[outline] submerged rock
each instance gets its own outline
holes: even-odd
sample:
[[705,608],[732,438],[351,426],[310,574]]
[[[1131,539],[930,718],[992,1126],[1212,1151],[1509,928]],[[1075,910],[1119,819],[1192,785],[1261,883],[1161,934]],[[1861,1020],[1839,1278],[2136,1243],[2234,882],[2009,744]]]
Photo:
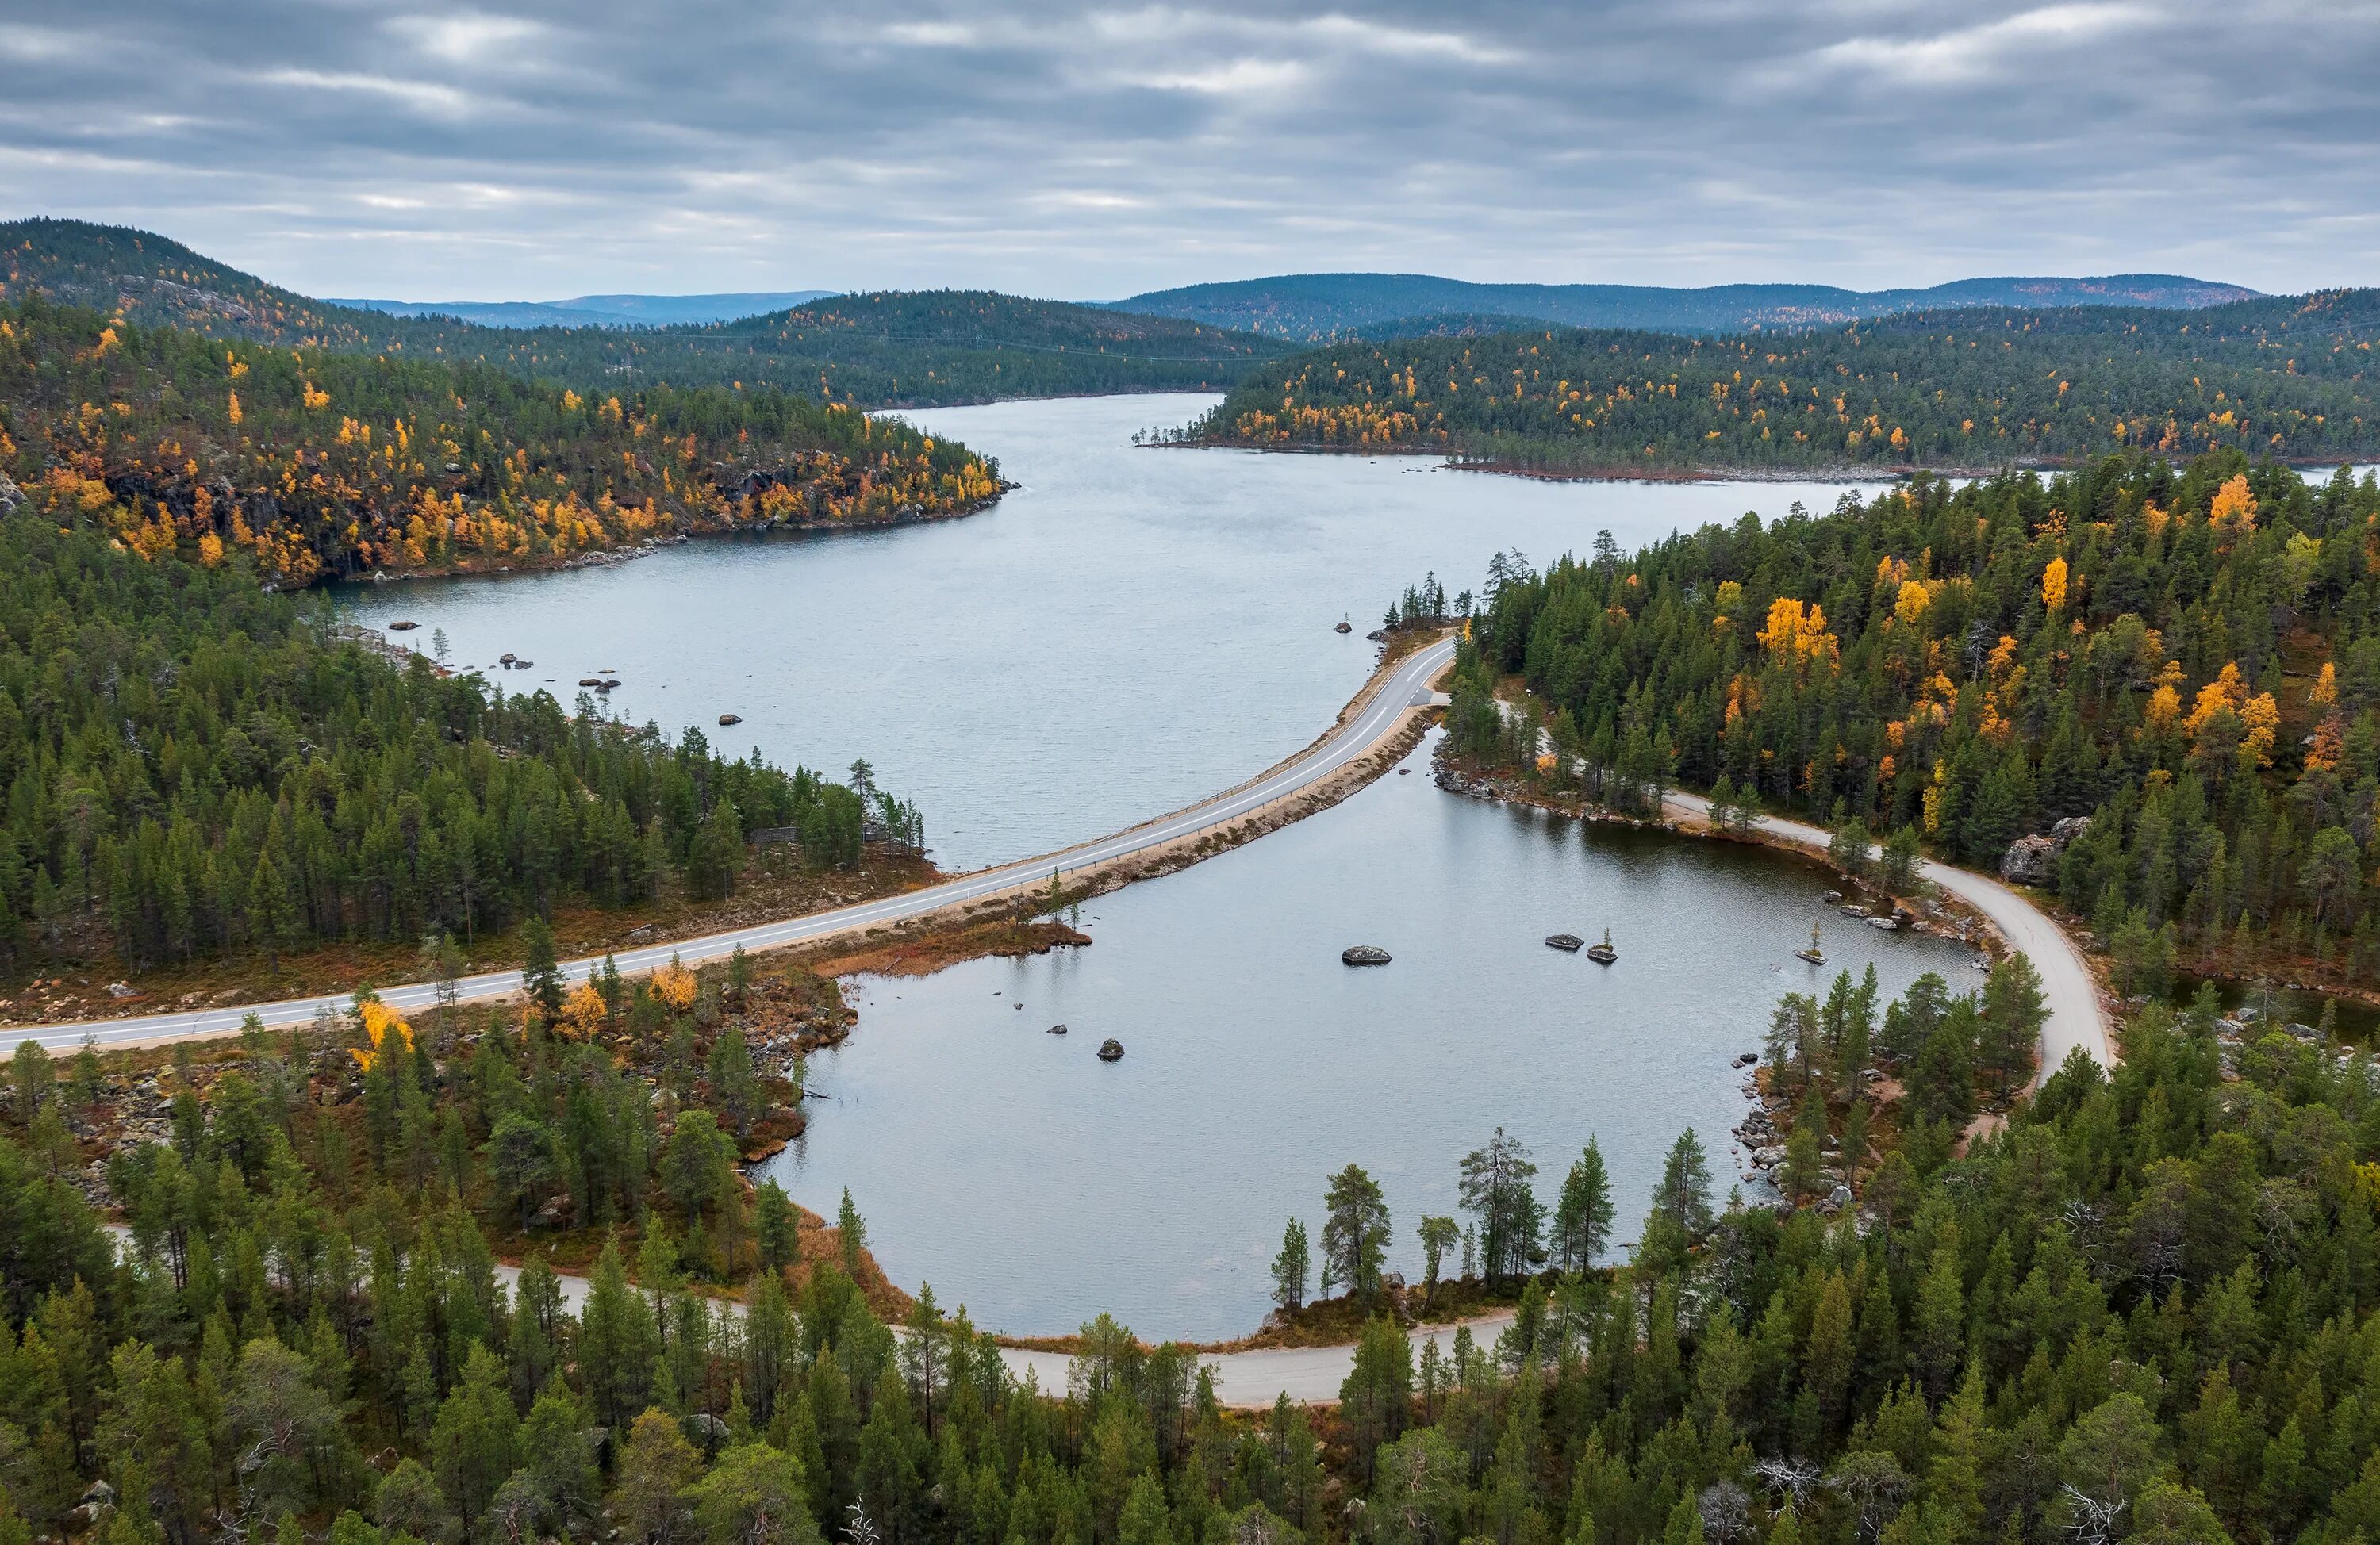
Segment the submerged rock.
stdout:
[[1390,963],[1392,958],[1386,950],[1375,946],[1366,945],[1350,947],[1342,952],[1342,963],[1351,966],[1382,965]]

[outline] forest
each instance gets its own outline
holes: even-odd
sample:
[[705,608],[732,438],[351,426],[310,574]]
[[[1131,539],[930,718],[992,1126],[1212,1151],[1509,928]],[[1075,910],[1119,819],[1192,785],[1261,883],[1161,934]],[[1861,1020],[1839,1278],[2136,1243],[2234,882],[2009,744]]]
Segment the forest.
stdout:
[[964,448],[817,398],[772,390],[619,388],[601,397],[535,383],[503,368],[409,356],[222,343],[183,327],[148,327],[35,296],[0,308],[0,471],[15,487],[49,486],[146,558],[174,554],[205,566],[244,550],[267,583],[289,587],[374,571],[436,572],[547,564],[577,555],[678,535],[776,524],[839,528],[965,512],[998,497],[998,468]]
[[1546,325],[1645,330],[1693,334],[1833,325],[1864,318],[1957,307],[2069,308],[2105,306],[2192,308],[2252,297],[2255,291],[2170,274],[2131,274],[2082,279],[2053,278],[1971,279],[1924,288],[1862,292],[1814,284],[1730,284],[1694,288],[1597,284],[1477,284],[1421,274],[1310,273],[1195,284],[1136,296],[1117,304],[1120,308],[1303,341],[1340,341],[1354,337],[1393,337],[1433,331],[1448,318],[1494,320],[1488,332]]
[[[1593,1149],[1575,1163],[1543,1236],[1526,1152],[1500,1133],[1462,1165],[1465,1277],[1499,1277],[1519,1306],[1508,1330],[1415,1355],[1373,1262],[1391,1222],[1357,1169],[1332,1177],[1323,1244],[1366,1326],[1335,1405],[1226,1410],[1190,1349],[1145,1344],[1104,1316],[1082,1328],[1064,1390],[1019,1382],[962,1307],[885,1295],[848,1195],[832,1229],[734,1173],[736,1116],[786,1096],[785,1078],[756,1073],[732,967],[581,989],[558,1015],[515,1009],[469,1032],[361,1013],[144,1071],[20,1049],[9,1068],[0,1191],[0,1539],[356,1545],[614,1538],[642,1545],[2209,1545],[2280,1539],[2347,1545],[2380,1531],[2380,1110],[2371,1056],[2282,1036],[2227,1044],[2211,1002],[2136,1015],[2112,1074],[2078,1056],[1961,1151],[1879,1135],[1835,1201],[1783,1210],[1718,1196],[1702,1145],[1682,1132],[1623,1252]],[[1925,979],[1897,1003],[1839,994],[1800,1039],[1773,1037],[1768,1088],[1795,1091],[1797,1141],[1867,1151],[1852,1132],[1879,1095],[1860,1068],[1934,1063],[1930,1042],[1973,1032],[1998,1012]],[[97,1153],[116,1104],[151,1096],[171,1107],[161,1138]],[[1421,1220],[1424,1249],[1451,1268],[1451,1219]],[[498,1249],[526,1261],[516,1286],[496,1273]],[[623,1078],[610,1045],[658,1078]]]
[[1537,328],[1480,335],[1462,318],[1445,334],[1313,349],[1248,374],[1215,409],[1180,432],[1182,441],[1305,449],[1424,452],[1489,468],[1561,476],[1682,474],[1707,468],[1993,470],[2016,464],[2070,464],[2126,448],[2182,459],[2217,449],[2317,465],[2380,453],[2380,407],[2370,368],[2380,291],[2348,291],[2177,310],[2143,308],[1984,308],[1910,312],[1849,326],[1693,338],[1656,332]]
[[665,894],[723,899],[741,882],[752,829],[796,827],[804,862],[838,869],[856,864],[868,824],[908,846],[923,841],[917,810],[873,789],[718,754],[691,729],[676,741],[602,717],[587,695],[569,710],[543,692],[513,695],[474,675],[449,676],[419,655],[405,665],[342,638],[318,597],[265,594],[248,558],[176,562],[116,537],[117,507],[87,505],[42,483],[0,525],[0,960],[15,972],[54,959],[115,958],[127,971],[236,952],[266,957],[340,940],[410,941],[443,933],[465,943],[569,903],[626,910]]
[[[1688,785],[1858,831],[1860,863],[1870,832],[1988,871],[2016,839],[2075,816],[2047,888],[2113,958],[2126,991],[2161,992],[2179,968],[2232,977],[2296,971],[2334,983],[2371,983],[2380,965],[2380,484],[2343,469],[2323,483],[2230,450],[2176,466],[2160,454],[2119,453],[2050,477],[2019,472],[1960,485],[1923,475],[1864,501],[1848,493],[1831,513],[1706,527],[1624,557],[1611,541],[1537,572],[1500,555],[1464,660],[1450,731],[1457,750],[1640,808],[1660,785]],[[1525,706],[1507,720],[1489,697],[1506,681]]]
[[370,355],[393,353],[499,368],[600,399],[632,389],[770,388],[856,407],[922,406],[1021,397],[1150,391],[1223,391],[1252,360],[1278,357],[1290,344],[1190,321],[982,292],[873,294],[828,297],[790,310],[728,323],[644,328],[492,328],[439,317],[408,319],[310,299],[235,271],[156,235],[65,220],[0,223],[0,301],[34,292],[103,310],[123,306],[130,321],[184,326],[214,337]]

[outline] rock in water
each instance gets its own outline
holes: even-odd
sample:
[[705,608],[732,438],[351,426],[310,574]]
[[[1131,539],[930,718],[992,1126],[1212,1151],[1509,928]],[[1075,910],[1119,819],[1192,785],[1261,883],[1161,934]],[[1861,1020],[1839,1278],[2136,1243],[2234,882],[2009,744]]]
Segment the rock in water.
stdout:
[[1113,1038],[1109,1038],[1103,1042],[1097,1054],[1099,1059],[1106,1062],[1114,1062],[1120,1060],[1125,1053],[1121,1042]]
[[732,726],[741,722],[740,716],[732,713],[719,715],[718,723],[722,726]]
[[1352,946],[1342,952],[1342,963],[1351,966],[1383,965],[1390,962],[1391,957],[1387,951],[1378,947],[1366,945]]
[[1548,947],[1568,952],[1575,952],[1584,947],[1585,941],[1577,935],[1569,934],[1557,934],[1548,936],[1544,941]]
[[1047,1034],[1062,1036],[1068,1033],[1068,1027],[1063,1023],[1057,1023],[1048,1028]]

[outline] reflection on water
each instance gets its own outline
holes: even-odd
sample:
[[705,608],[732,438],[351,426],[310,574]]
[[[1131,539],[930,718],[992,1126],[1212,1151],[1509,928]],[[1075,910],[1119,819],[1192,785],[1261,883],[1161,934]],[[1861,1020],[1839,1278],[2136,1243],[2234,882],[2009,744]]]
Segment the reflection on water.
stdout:
[[[1743,1104],[1731,1058],[1756,1046],[1777,996],[1826,980],[1791,955],[1820,921],[1833,962],[1857,972],[1873,961],[1888,996],[1931,969],[1964,991],[1979,983],[1969,952],[1939,940],[1852,926],[1822,903],[1823,872],[1763,851],[1579,823],[1447,795],[1428,781],[1426,744],[1404,766],[1335,808],[1194,868],[1097,899],[1084,909],[1095,946],[1020,960],[980,960],[926,978],[855,983],[862,1018],[850,1044],[812,1059],[809,1082],[833,1095],[774,1170],[797,1198],[828,1213],[848,1185],[890,1273],[968,1305],[979,1322],[1016,1334],[1062,1333],[1106,1309],[1144,1334],[1220,1338],[1254,1330],[1268,1306],[1267,1265],[1292,1210],[1318,1230],[1324,1175],[1354,1161],[1382,1180],[1396,1221],[1392,1267],[1417,1273],[1419,1215],[1455,1213],[1455,1164],[1500,1123],[1533,1148],[1548,1205],[1570,1160],[1594,1133],[1609,1161],[1623,1240],[1633,1238],[1662,1154],[1682,1128],[1695,1127],[1725,1187]],[[1556,931],[1595,937],[1609,924],[1621,958],[1609,969],[1544,946]],[[1360,941],[1391,951],[1388,967],[1349,970],[1339,951]],[[1111,1067],[1093,1054],[1112,1034],[1127,1053]]]
[[2325,1006],[2334,1008],[2338,1035],[2345,1043],[2355,1045],[2372,1045],[2376,1032],[2380,1032],[2380,1008],[2353,999],[2262,981],[2183,976],[2178,977],[2168,999],[2177,1009],[2189,1007],[2202,984],[2214,987],[2218,1006],[2227,1015],[2245,1006],[2282,1023],[2294,1022],[2319,1027]]
[[[1815,979],[1791,954],[1819,919],[1841,963],[1876,962],[1888,992],[1931,967],[1967,984],[1962,953],[1938,942],[1830,925],[1815,871],[1768,855],[1550,820],[1444,796],[1421,773],[1385,779],[1342,806],[1216,861],[1098,900],[1093,948],[868,985],[854,1042],[817,1061],[811,1133],[777,1164],[798,1198],[827,1212],[848,1184],[888,1269],[1012,1332],[1064,1332],[1104,1308],[1149,1334],[1221,1337],[1253,1329],[1266,1307],[1266,1265],[1291,1209],[1317,1225],[1323,1174],[1357,1161],[1383,1180],[1398,1223],[1394,1264],[1413,1271],[1418,1214],[1453,1212],[1453,1166],[1500,1122],[1536,1149],[1547,1197],[1590,1131],[1600,1136],[1630,1236],[1665,1148],[1692,1123],[1724,1177],[1741,1104],[1731,1057],[1755,1046],[1778,993]],[[569,699],[580,676],[616,674],[615,711],[829,769],[867,755],[884,786],[922,803],[938,858],[960,868],[1043,852],[1196,801],[1306,745],[1365,679],[1377,652],[1363,636],[1394,594],[1432,569],[1457,590],[1500,548],[1547,561],[1609,529],[1624,548],[1744,513],[1830,508],[1843,489],[1813,484],[1564,484],[1436,470],[1428,459],[1134,450],[1133,429],[1193,417],[1206,398],[1134,397],[1022,403],[925,413],[922,425],[997,457],[1021,489],[976,518],[847,537],[710,539],[613,568],[352,589],[360,621],[416,620],[415,647],[443,628],[459,663]],[[1592,937],[1609,924],[1622,954],[1609,970],[1542,945],[1558,930]],[[1357,941],[1386,946],[1393,965],[1350,972],[1338,952]],[[538,662],[530,672],[493,672],[504,651]],[[1113,1067],[1093,1055],[1109,1034],[1128,1049]]]
[[[579,679],[607,669],[624,682],[610,702],[627,719],[699,728],[736,755],[756,745],[774,760],[840,770],[857,755],[872,761],[882,785],[921,803],[938,859],[958,868],[1027,856],[1111,831],[1236,783],[1307,744],[1357,689],[1378,654],[1364,635],[1402,588],[1434,569],[1453,590],[1477,582],[1492,551],[1516,548],[1545,562],[1611,528],[1624,546],[1755,509],[1829,508],[1842,489],[1830,485],[1563,484],[1438,470],[1431,460],[1134,449],[1133,429],[1194,417],[1208,398],[1160,396],[1027,402],[924,413],[923,426],[998,457],[1018,489],[989,513],[958,521],[843,536],[706,539],[629,563],[560,573],[353,587],[359,620],[419,622],[402,639],[420,649],[443,627],[460,664],[480,666],[514,691],[546,686],[568,704]],[[526,673],[493,669],[507,651],[536,662]]]

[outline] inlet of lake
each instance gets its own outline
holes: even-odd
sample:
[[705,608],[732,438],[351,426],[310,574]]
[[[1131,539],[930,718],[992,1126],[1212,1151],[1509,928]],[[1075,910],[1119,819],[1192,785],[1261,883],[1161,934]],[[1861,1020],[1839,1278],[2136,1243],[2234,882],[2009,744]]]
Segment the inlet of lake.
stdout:
[[[1633,1238],[1664,1150],[1692,1125],[1727,1186],[1743,1101],[1732,1057],[1755,1047],[1779,994],[1825,982],[1791,955],[1820,921],[1835,965],[1876,968],[1888,995],[1929,969],[1971,987],[1969,954],[1940,940],[1859,928],[1824,906],[1818,869],[1775,854],[1491,807],[1436,789],[1424,748],[1346,803],[1229,854],[1086,904],[1091,948],[850,984],[862,1016],[850,1042],[810,1061],[810,1129],[771,1168],[803,1203],[829,1214],[848,1186],[890,1274],[1011,1334],[1062,1334],[1105,1310],[1149,1337],[1223,1338],[1255,1330],[1269,1298],[1269,1261],[1292,1213],[1318,1234],[1325,1176],[1354,1162],[1381,1180],[1395,1221],[1390,1266],[1416,1273],[1420,1216],[1455,1213],[1457,1164],[1500,1125],[1531,1147],[1546,1202],[1590,1134],[1609,1162],[1623,1241]],[[953,870],[1030,855],[1119,828],[1238,782],[1310,742],[1362,682],[1378,652],[1363,636],[1402,587],[1434,570],[1450,592],[1479,584],[1489,553],[1517,549],[1542,563],[1610,531],[1624,549],[1708,522],[1832,507],[1841,485],[1555,483],[1439,469],[1429,459],[1135,449],[1133,430],[1192,418],[1208,399],[1157,396],[1014,403],[912,416],[999,460],[1018,489],[968,519],[841,536],[709,538],[632,562],[546,574],[393,584],[351,591],[358,621],[443,629],[455,659],[518,692],[615,673],[611,711],[833,771],[865,755],[883,786],[923,804],[937,861]],[[1609,969],[1542,944],[1556,931],[1596,937],[1609,925],[1621,958]],[[1388,948],[1388,967],[1347,969],[1339,951],[1358,942]],[[527,672],[494,670],[504,651],[536,662]],[[1094,1050],[1112,1035],[1127,1054],[1110,1066]]]

